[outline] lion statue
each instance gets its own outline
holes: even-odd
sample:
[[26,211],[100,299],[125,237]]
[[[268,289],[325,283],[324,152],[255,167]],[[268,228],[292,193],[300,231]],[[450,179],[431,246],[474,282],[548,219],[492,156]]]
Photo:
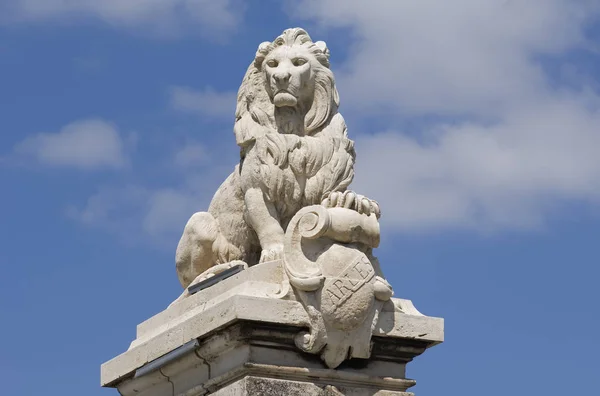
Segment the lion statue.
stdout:
[[286,228],[291,219],[301,208],[325,201],[346,207],[360,205],[360,199],[346,191],[354,176],[355,153],[352,140],[348,138],[344,118],[338,113],[339,99],[333,74],[329,67],[329,52],[324,41],[313,42],[307,32],[299,28],[286,30],[272,42],[265,42],[260,45],[253,61],[248,68],[238,92],[234,131],[236,140],[241,149],[240,163],[218,189],[211,202],[208,211],[195,213],[187,222],[176,252],[176,266],[179,279],[185,289],[201,275],[216,266],[238,261],[251,265],[281,258]]

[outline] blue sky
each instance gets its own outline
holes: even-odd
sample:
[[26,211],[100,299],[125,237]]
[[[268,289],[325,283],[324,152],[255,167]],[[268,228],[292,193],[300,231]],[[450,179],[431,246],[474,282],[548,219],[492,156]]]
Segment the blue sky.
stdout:
[[58,0],[0,0],[0,181],[2,188],[0,211],[0,313],[0,377],[5,395],[112,395],[117,391],[99,388],[99,365],[128,348],[137,324],[165,308],[181,292],[174,268],[174,250],[186,219],[194,212],[206,208],[214,191],[235,165],[239,153],[232,134],[236,91],[259,43],[273,39],[286,27],[303,26],[314,39],[328,42],[345,118],[358,153],[354,189],[381,202],[383,243],[377,253],[397,296],[411,299],[424,314],[446,318],[446,341],[409,364],[408,375],[419,383],[413,390],[420,396],[458,394],[474,396],[517,395],[594,395],[597,385],[600,321],[597,316],[600,213],[600,3],[596,0],[455,0],[450,7],[445,0],[396,1],[302,0],[292,2],[225,0],[64,1]]

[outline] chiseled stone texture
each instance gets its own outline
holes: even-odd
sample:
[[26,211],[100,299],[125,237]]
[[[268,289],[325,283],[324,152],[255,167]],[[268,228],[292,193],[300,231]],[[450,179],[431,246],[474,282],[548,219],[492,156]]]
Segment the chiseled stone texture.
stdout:
[[[105,363],[101,366],[101,381],[103,386],[111,386],[132,375],[137,369],[194,339],[203,340],[238,322],[249,322],[267,324],[275,328],[291,329],[290,334],[296,335],[310,324],[306,311],[300,302],[282,297],[281,281],[279,277],[283,276],[282,261],[274,261],[251,267],[207,289],[201,291],[177,303],[138,326],[138,337],[131,344],[129,350]],[[373,338],[390,341],[401,340],[421,342],[427,347],[443,342],[443,319],[424,316],[415,309],[409,300],[391,299],[383,308],[373,332]],[[292,293],[288,290],[284,297],[289,298]]]
[[[177,274],[185,291],[172,305],[190,298],[190,288],[234,266],[246,269],[273,261],[282,261],[284,271],[279,283],[280,290],[267,298],[298,302],[304,312],[299,312],[297,304],[290,310],[305,330],[299,331],[293,342],[299,350],[320,356],[328,368],[336,368],[348,359],[369,359],[371,352],[371,339],[385,311],[391,312],[402,308],[394,303],[392,287],[385,278],[373,250],[379,246],[381,210],[377,202],[347,189],[354,178],[355,146],[348,136],[345,121],[338,111],[339,97],[329,61],[330,53],[325,42],[313,40],[303,28],[287,29],[272,41],[261,43],[245,75],[238,92],[234,129],[236,140],[241,149],[240,163],[215,193],[207,211],[193,214],[184,229],[175,256]],[[190,332],[181,327],[175,337],[189,338]],[[249,308],[261,310],[274,302],[264,300],[265,307]],[[152,334],[135,342],[141,343]]]
[[[355,152],[339,109],[339,99],[333,74],[329,68],[329,51],[323,41],[314,42],[303,28],[286,29],[276,40],[260,44],[239,89],[234,129],[236,140],[241,149],[241,163],[219,188],[206,212],[194,213],[186,225],[176,252],[176,269],[184,291],[167,309],[137,326],[137,336],[126,352],[101,365],[101,384],[118,389],[122,396],[283,395],[407,396],[415,381],[405,378],[406,364],[429,348],[444,341],[443,319],[424,316],[407,300],[393,298],[392,286],[387,282],[374,253],[380,242],[380,209],[377,202],[346,189],[354,177]],[[234,266],[244,270],[194,294],[188,288]]]
[[352,396],[412,396],[412,393],[381,390],[377,390],[362,388],[348,388],[342,387],[338,388],[330,386],[322,387],[309,382],[303,382],[265,378],[260,378],[248,376],[213,393],[214,396],[253,396],[257,395],[268,396]]
[[[262,391],[253,392],[269,386],[273,395],[285,395],[303,391],[309,394],[338,395],[402,394],[416,382],[404,378],[406,363],[426,349],[427,343],[420,341],[375,339],[373,357],[368,360],[355,359],[346,361],[336,369],[326,368],[317,356],[299,351],[292,342],[297,329],[252,322],[238,322],[201,341],[197,348],[152,372],[137,378],[127,377],[115,384],[123,396],[158,396],[226,394],[264,395]],[[277,393],[282,389],[289,389],[289,393]]]
[[[314,42],[304,29],[292,28],[286,30],[272,41],[260,43],[238,90],[234,129],[236,141],[241,151],[240,163],[218,189],[206,211],[193,214],[186,225],[176,252],[176,268],[181,285],[186,288],[205,272],[218,265],[237,260],[243,261],[250,265],[282,258],[284,241],[285,226],[300,208],[321,203],[334,193],[344,192],[353,179],[355,154],[353,143],[348,137],[345,121],[338,111],[339,97],[329,60],[330,54],[325,41]],[[346,206],[360,212],[379,214],[379,208],[376,202],[352,194],[352,202],[347,201]]]
[[[290,290],[282,290],[283,264],[280,260],[254,266],[180,301],[138,326],[138,336],[127,351],[102,365],[101,380],[103,386],[117,387],[123,396],[207,395],[216,392],[247,377],[298,382],[307,386],[312,384],[324,392],[334,391],[326,386],[330,385],[351,395],[403,395],[415,382],[405,378],[405,365],[430,347],[443,341],[443,319],[424,316],[415,309],[409,300],[392,299],[384,305],[373,332],[370,359],[348,359],[335,369],[331,369],[316,355],[301,351],[295,344],[296,336],[310,325],[308,316],[301,303],[292,299]],[[134,379],[135,371],[185,344],[191,340],[198,340],[198,346],[188,353],[150,373]],[[376,390],[389,393],[372,393]]]

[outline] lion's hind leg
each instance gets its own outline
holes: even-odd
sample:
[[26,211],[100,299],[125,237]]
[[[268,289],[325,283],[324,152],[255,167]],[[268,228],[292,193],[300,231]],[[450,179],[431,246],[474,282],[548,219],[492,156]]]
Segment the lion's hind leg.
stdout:
[[220,236],[219,225],[215,218],[209,212],[196,212],[189,220],[186,225],[176,251],[176,268],[180,283],[185,288],[199,275],[217,263],[213,253],[213,245]]

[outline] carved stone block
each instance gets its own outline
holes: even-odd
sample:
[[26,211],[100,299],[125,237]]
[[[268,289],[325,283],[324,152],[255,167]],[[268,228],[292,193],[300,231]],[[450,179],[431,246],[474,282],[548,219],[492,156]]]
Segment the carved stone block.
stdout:
[[405,377],[406,364],[432,346],[443,341],[443,319],[421,315],[408,300],[392,298],[393,292],[373,252],[380,240],[379,220],[381,213],[378,203],[347,189],[353,178],[355,154],[343,117],[338,111],[339,97],[329,65],[329,51],[324,41],[313,42],[306,30],[295,28],[286,30],[273,41],[260,44],[239,89],[234,133],[241,152],[240,163],[217,191],[207,211],[193,214],[185,227],[176,252],[176,270],[184,291],[167,309],[137,326],[137,336],[126,352],[101,365],[101,385],[117,388],[123,396],[284,395],[408,396],[407,390],[416,382]]
[[[318,354],[304,352],[296,346],[297,335],[310,330],[311,320],[303,304],[296,300],[293,289],[285,285],[286,271],[282,259],[254,266],[172,305],[162,312],[138,325],[137,337],[127,351],[102,365],[101,376],[103,386],[117,387],[122,395],[152,396],[157,395],[199,395],[212,394],[247,377],[292,381],[315,386],[323,391],[329,385],[338,389],[362,389],[394,392],[389,395],[402,394],[415,382],[405,378],[405,365],[428,348],[443,341],[443,320],[422,315],[406,300],[392,298],[383,305],[377,322],[372,331],[370,357],[366,359],[347,359],[334,369],[328,367]],[[135,377],[147,367],[192,341],[197,339],[197,346],[150,372]]]

